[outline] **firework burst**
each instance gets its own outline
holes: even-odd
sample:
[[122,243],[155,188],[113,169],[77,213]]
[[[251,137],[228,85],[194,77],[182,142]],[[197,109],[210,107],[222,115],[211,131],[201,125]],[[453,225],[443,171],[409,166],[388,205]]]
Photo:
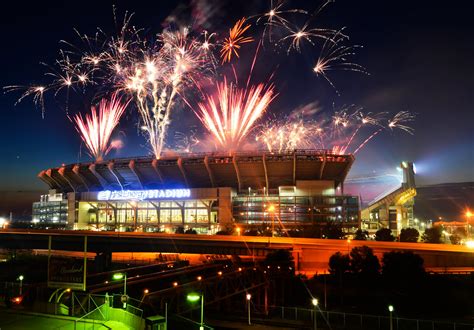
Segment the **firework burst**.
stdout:
[[96,107],[91,107],[91,114],[86,114],[84,118],[79,114],[74,116],[73,118],[76,128],[87,148],[91,156],[97,161],[102,161],[112,148],[118,148],[117,142],[109,143],[112,132],[117,125],[121,117],[129,103],[129,101],[123,103],[115,93],[109,101],[105,99],[101,99],[97,111]]
[[343,70],[359,72],[368,75],[368,73],[364,67],[358,64],[348,61],[349,57],[355,56],[355,49],[363,47],[358,45],[350,46],[341,44],[349,38],[347,36],[338,31],[324,42],[322,49],[314,67],[313,70],[318,76],[322,76],[334,89],[339,95],[339,92],[328,75],[328,71],[337,70]]
[[224,81],[216,85],[217,96],[205,95],[205,102],[199,102],[198,108],[195,112],[197,116],[209,133],[214,137],[216,144],[222,148],[227,149],[232,151],[237,149],[243,140],[251,131],[255,122],[260,118],[274,98],[276,96],[272,85],[259,84],[245,89],[241,89],[230,83],[224,78]]
[[233,54],[238,58],[240,54],[238,52],[242,44],[252,42],[254,39],[251,37],[244,36],[244,33],[250,28],[250,24],[244,26],[246,20],[247,19],[243,18],[236,22],[233,28],[229,30],[229,35],[224,41],[222,46],[221,53],[222,63],[229,62],[231,61]]

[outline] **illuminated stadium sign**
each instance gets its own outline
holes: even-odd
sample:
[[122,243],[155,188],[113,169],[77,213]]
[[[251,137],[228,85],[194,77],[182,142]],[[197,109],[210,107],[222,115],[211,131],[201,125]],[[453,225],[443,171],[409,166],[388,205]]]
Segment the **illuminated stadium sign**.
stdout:
[[152,190],[122,190],[112,191],[108,190],[99,192],[98,195],[98,200],[135,200],[158,199],[187,198],[191,195],[190,189],[156,189]]

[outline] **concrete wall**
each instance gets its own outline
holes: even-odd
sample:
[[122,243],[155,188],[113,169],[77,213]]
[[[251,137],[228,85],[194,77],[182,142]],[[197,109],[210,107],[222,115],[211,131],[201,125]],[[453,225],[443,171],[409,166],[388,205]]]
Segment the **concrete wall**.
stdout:
[[335,182],[330,180],[297,180],[296,183],[295,196],[308,196],[329,195],[335,195]]

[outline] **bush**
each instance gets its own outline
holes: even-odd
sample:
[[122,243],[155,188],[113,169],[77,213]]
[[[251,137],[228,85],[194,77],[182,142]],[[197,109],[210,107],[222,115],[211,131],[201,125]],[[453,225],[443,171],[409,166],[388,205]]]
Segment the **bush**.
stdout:
[[400,233],[400,242],[417,242],[419,238],[419,233],[417,229],[413,228],[403,228]]
[[382,228],[378,230],[377,231],[375,235],[375,240],[378,241],[388,241],[393,242],[395,239],[396,238],[392,235],[392,231],[390,229],[386,228]]
[[191,228],[188,229],[183,233],[188,234],[197,234],[196,230],[195,230]]
[[175,231],[176,234],[184,234],[185,232],[184,227],[180,226],[176,228]]
[[439,227],[432,227],[426,229],[422,237],[423,241],[429,243],[441,243],[441,233],[442,235],[441,228]]
[[323,229],[323,235],[325,238],[332,239],[340,239],[344,238],[345,235],[343,231],[341,226],[333,223],[329,221]]
[[455,233],[450,236],[450,240],[451,244],[455,245],[459,245],[461,244],[461,240],[462,240],[461,236]]
[[358,229],[355,233],[354,240],[364,240],[364,241],[368,239],[368,235],[369,235],[368,231],[360,229]]

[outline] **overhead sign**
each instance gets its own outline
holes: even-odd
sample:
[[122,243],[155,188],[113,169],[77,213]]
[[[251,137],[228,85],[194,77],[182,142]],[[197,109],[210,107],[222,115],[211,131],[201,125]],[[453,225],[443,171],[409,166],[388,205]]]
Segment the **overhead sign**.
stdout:
[[53,288],[69,288],[75,290],[85,290],[85,260],[81,258],[61,257],[55,256],[50,256],[48,268],[48,287]]
[[188,198],[192,195],[190,189],[155,189],[153,190],[122,190],[112,191],[108,190],[99,192],[98,195],[98,200],[135,200],[158,199],[187,198]]

